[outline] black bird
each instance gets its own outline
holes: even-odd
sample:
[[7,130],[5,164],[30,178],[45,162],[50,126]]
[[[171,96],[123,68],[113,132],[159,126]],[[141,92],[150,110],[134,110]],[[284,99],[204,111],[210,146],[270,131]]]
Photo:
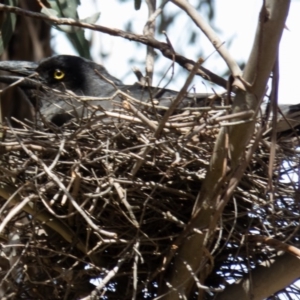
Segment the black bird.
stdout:
[[[160,107],[164,107],[168,108],[179,92],[171,90],[144,86],[140,84],[129,85],[125,85],[118,79],[109,74],[104,67],[89,60],[80,57],[67,55],[59,55],[42,60],[39,64],[33,62],[19,61],[4,61],[0,62],[0,70],[11,72],[16,75],[4,76],[0,76],[0,82],[7,83],[12,83],[23,80],[17,83],[27,95],[33,106],[39,110],[44,118],[58,126],[61,126],[72,118],[88,115],[88,105],[92,105],[100,108],[104,110],[110,110],[114,108],[116,102],[120,104],[124,98],[121,94],[115,97],[113,102],[112,97],[118,90],[144,103],[149,103],[150,107],[154,104]],[[278,113],[277,132],[283,132],[300,126],[300,104],[294,105],[279,105],[279,109],[284,116]],[[209,105],[208,96],[212,96],[212,94],[204,93],[187,93],[177,108],[177,112],[184,108],[191,107],[200,107]],[[77,96],[100,97],[107,100],[85,101],[80,101]],[[214,99],[214,105],[221,105],[221,99]],[[52,89],[60,91],[62,93],[55,93]],[[68,92],[73,93],[73,98]],[[154,111],[161,113],[161,110]],[[37,76],[33,77],[35,73]]]
[[[171,90],[147,87],[137,83],[133,85],[124,85],[121,81],[109,74],[104,67],[89,60],[80,57],[67,55],[60,55],[42,60],[39,64],[30,62],[14,61],[8,61],[0,62],[0,70],[10,71],[18,76],[0,76],[0,82],[12,83],[26,76],[28,77],[18,84],[26,93],[31,101],[40,111],[44,118],[59,126],[60,126],[72,118],[87,114],[87,109],[85,104],[99,106],[104,110],[110,110],[114,108],[114,103],[122,101],[123,97],[119,95],[112,100],[112,96],[119,90],[142,102],[147,102],[151,105],[156,104],[160,107],[169,107],[172,102],[179,93]],[[191,93],[186,95],[177,108],[177,111],[184,107],[202,106],[206,105],[209,94],[205,93],[199,94],[195,94]],[[53,93],[53,89],[65,92],[69,91],[78,96],[83,96],[107,98],[107,100],[85,101],[81,101],[67,94],[64,100],[61,94]],[[37,73],[37,77],[28,78],[32,74]]]

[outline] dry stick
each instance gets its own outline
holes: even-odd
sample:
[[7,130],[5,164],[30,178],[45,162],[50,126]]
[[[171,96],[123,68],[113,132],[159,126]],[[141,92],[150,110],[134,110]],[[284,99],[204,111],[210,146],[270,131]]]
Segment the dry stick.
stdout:
[[[220,254],[225,249],[228,244],[228,242],[233,234],[234,231],[236,227],[236,224],[238,220],[238,207],[237,202],[235,198],[236,197],[231,197],[233,198],[234,210],[234,220],[231,228],[226,238],[225,243],[222,244],[224,245],[220,247],[222,248],[219,248],[217,253],[214,255],[216,256]],[[217,249],[215,246],[215,251],[217,251]],[[211,254],[214,254],[214,252],[213,250]]]
[[164,0],[156,11],[153,12],[152,15],[150,15],[147,21],[147,23],[151,23],[154,22],[155,19],[161,14],[164,7],[170,0]]
[[[203,290],[209,292],[214,292],[218,293],[223,291],[224,290],[221,286],[221,288],[215,288],[208,286],[202,285],[200,281],[197,276],[197,274],[199,270],[194,271],[191,267],[191,266],[184,262],[184,264],[186,268],[189,272],[190,274],[193,278],[197,287],[199,290]],[[169,291],[157,297],[153,298],[153,300],[157,300],[164,299],[164,297],[169,295],[174,291],[180,293],[182,289],[182,288],[188,280],[188,278],[186,279],[184,279],[183,282],[175,287],[171,284],[168,282],[166,282],[167,287],[168,285]],[[207,253],[211,261],[213,260],[209,254]],[[186,298],[181,298],[184,299],[188,299]]]
[[66,139],[64,138],[66,137],[63,137],[59,148],[56,156],[53,161],[49,167],[50,172],[54,167],[55,167],[59,160],[60,156],[61,156],[64,149]]
[[[66,257],[72,258],[74,260],[78,260],[78,261],[83,263],[86,264],[86,261],[83,259],[77,256],[72,255],[72,254],[48,248],[47,247],[47,251],[60,255],[62,255]],[[4,245],[5,244],[1,245],[3,249],[7,249],[15,247],[22,247],[23,249],[24,245],[22,244],[16,244],[10,245],[12,244]],[[41,249],[41,250],[45,250],[45,247],[43,247],[35,245],[31,245],[30,248]],[[93,267],[97,269],[100,273],[102,269],[97,266],[94,265]]]
[[57,185],[67,196],[70,201],[74,207],[82,216],[90,226],[93,229],[101,234],[102,234],[109,237],[116,237],[116,233],[106,231],[101,229],[96,225],[95,225],[89,217],[81,208],[58,177],[53,173],[51,171],[42,160],[41,160],[31,151],[24,145],[17,135],[15,135],[19,142],[22,146],[23,149],[29,157],[30,157],[36,162],[41,165],[45,172]]
[[[38,220],[43,223],[44,222],[47,226],[51,228],[58,233],[67,241],[71,244],[76,236],[74,232],[68,227],[63,223],[57,219],[52,219],[55,217],[48,212],[37,213],[35,209],[31,207],[30,202],[35,195],[32,195],[22,200],[19,194],[19,190],[17,190],[13,187],[5,183],[1,182],[0,185],[0,195],[5,199],[7,199],[13,203],[17,204],[15,208],[11,210],[1,224],[0,229],[0,233],[6,225],[9,220],[18,213],[22,210],[32,215]],[[70,200],[70,196],[72,197],[60,181],[39,158],[35,155],[26,147],[15,133],[11,127],[13,133],[18,140],[24,151],[33,159],[37,162],[41,164],[44,170],[53,181],[67,194]],[[110,237],[115,237],[117,234],[102,230],[96,227],[89,218],[80,207],[76,202],[75,206],[73,202],[72,203],[77,210],[77,211],[83,215],[83,217],[86,215],[86,220],[88,224],[92,223],[97,229],[97,231],[101,233]],[[100,262],[99,257],[88,253],[87,249],[83,243],[79,240],[76,244],[76,247],[85,254],[89,256],[94,263],[99,264]],[[79,210],[76,208],[80,208]]]
[[[221,110],[228,109],[232,106],[214,106],[192,107],[176,108],[178,104],[174,104],[168,107],[166,106],[154,105],[153,103],[149,103],[141,100],[136,99],[129,94],[119,89],[112,80],[110,80],[104,76],[97,70],[95,69],[95,73],[102,79],[113,86],[116,91],[112,96],[108,97],[99,97],[81,96],[73,95],[73,93],[70,95],[80,101],[105,101],[112,100],[119,96],[124,96],[121,98],[125,98],[130,101],[139,104],[139,106],[145,106],[153,109],[169,111],[168,114],[172,114],[173,110],[173,106],[177,109],[183,112],[187,110],[192,111],[208,111],[212,109]],[[207,94],[207,98],[211,99],[211,96],[217,97],[215,94]],[[127,103],[124,99],[123,105],[127,110]],[[176,99],[180,96],[179,92],[173,102],[177,101]],[[203,60],[199,59],[198,63],[201,64]],[[150,121],[153,123],[157,123],[159,121]],[[106,111],[104,113],[108,115],[109,111]],[[135,113],[137,116],[143,116],[139,114]],[[146,120],[145,117],[141,120]],[[139,118],[134,120],[139,121]],[[179,102],[182,101],[180,97]],[[187,86],[185,93],[188,88]],[[61,91],[56,91],[59,93]],[[148,124],[149,126],[152,124]],[[131,109],[134,110],[134,108]],[[157,89],[160,90],[162,89]],[[127,117],[129,116],[124,116]]]
[[110,177],[109,180],[110,184],[114,187],[119,197],[120,201],[126,208],[129,214],[129,218],[125,212],[124,213],[125,217],[137,228],[139,227],[139,223],[137,221],[133,212],[132,207],[127,200],[126,192],[119,183],[115,182],[114,183],[114,178]]
[[[154,47],[147,46],[146,63],[146,72],[147,82],[150,87],[152,84],[154,69],[154,64],[155,52],[153,48]],[[154,38],[155,30],[155,18],[149,22],[149,19],[146,23],[144,27],[143,34],[152,38]],[[146,0],[146,1],[148,8],[148,16],[151,17],[155,11],[156,4],[156,0]]]
[[[59,220],[55,219],[53,215],[48,212],[42,211],[44,212],[37,212],[30,204],[31,197],[26,197],[23,201],[18,193],[16,188],[9,185],[5,183],[1,182],[0,185],[0,196],[4,198],[9,200],[12,204],[16,204],[18,206],[14,209],[14,213],[18,213],[20,209],[33,216],[35,219],[44,224],[52,229],[60,235],[67,241],[71,244],[74,242],[73,239],[76,235],[72,230]],[[75,246],[85,254],[88,253],[83,243],[79,242]],[[2,221],[1,227],[6,225]]]
[[[31,83],[33,87],[34,86],[37,86],[35,87],[41,86],[41,83],[40,83],[36,81],[31,79],[31,78],[36,76],[37,74],[38,73],[34,73],[30,75],[29,76],[23,77],[19,79],[12,83],[10,81],[8,86],[0,90],[0,95],[4,92],[15,86],[16,86],[23,82],[27,83]],[[2,77],[3,81],[1,82],[5,83],[4,78],[5,76]]]
[[[184,85],[179,92],[176,97],[172,102],[169,108],[165,113],[162,119],[159,123],[153,137],[157,140],[166,124],[168,119],[182,100],[185,95],[187,90],[193,79],[202,61],[203,60],[199,59],[190,73]],[[138,171],[144,162],[144,159],[152,148],[152,147],[147,146],[144,150],[140,155],[142,158],[142,160],[137,160],[131,171],[132,176],[135,176]]]
[[[202,18],[198,12],[188,1],[184,0],[172,0],[172,2],[186,12],[207,37],[218,52],[224,60],[228,66],[232,75],[236,78],[242,75],[242,72],[237,64],[228,51],[225,47],[223,42],[219,38],[210,25],[206,23],[204,19]],[[243,88],[243,86],[237,82],[234,84],[238,84],[239,87]]]
[[[26,244],[23,249],[20,255],[16,258],[14,262],[10,268],[6,273],[4,277],[2,279],[0,283],[1,288],[2,287],[4,282],[7,282],[7,280],[12,271],[16,269],[16,268],[20,262],[22,257],[25,256],[26,258],[26,254],[33,237],[31,237]],[[3,244],[2,247],[4,246]],[[7,299],[6,296],[5,298]],[[10,298],[9,296],[8,298]]]
[[231,174],[229,182],[227,188],[225,188],[225,192],[224,195],[219,197],[219,203],[217,207],[216,211],[211,221],[210,226],[210,230],[212,233],[215,227],[216,229],[216,224],[229,200],[238,184],[251,160],[252,157],[258,146],[261,139],[262,133],[264,132],[264,128],[260,128],[256,135],[254,143],[248,151],[244,160],[242,161],[240,166]]
[[117,273],[124,262],[125,260],[125,258],[121,258],[120,260],[119,258],[117,265],[111,270],[108,273],[101,281],[101,282],[96,288],[89,296],[80,299],[83,300],[90,300],[99,299],[99,297],[98,297],[100,292],[106,285]]
[[133,247],[133,249],[135,253],[134,257],[133,270],[133,290],[132,300],[136,299],[137,291],[138,273],[138,266],[139,258],[141,255],[139,251],[138,251],[140,244],[140,243],[138,240]]
[[[67,25],[79,27],[101,32],[114,36],[121,37],[128,40],[133,41],[139,42],[145,45],[150,46],[161,51],[164,56],[172,60],[174,56],[176,62],[190,72],[193,68],[196,63],[192,60],[188,59],[183,56],[176,53],[174,54],[167,43],[163,43],[151,37],[143,35],[138,35],[124,31],[110,28],[99,25],[96,25],[78,21],[70,18],[59,18],[52,16],[48,16],[41,13],[36,13],[29,11],[16,7],[0,4],[0,11],[4,11],[12,13],[19,15],[43,20],[52,23],[56,25]],[[226,80],[201,66],[200,66],[195,75],[200,75],[205,79],[210,81],[226,89],[227,84]]]
[[258,243],[263,243],[272,247],[279,251],[281,250],[294,255],[298,257],[300,257],[300,249],[294,246],[287,244],[276,239],[264,236],[261,236],[257,235],[255,236],[249,236],[248,239],[250,241],[254,241]]
[[[156,127],[151,120],[150,120],[142,113],[132,105],[128,102],[124,101],[123,104],[123,105],[129,109],[146,125],[151,129],[154,131],[158,130],[157,129],[157,125]],[[167,146],[166,144],[162,144],[162,147],[170,153],[171,155],[174,154],[174,151]],[[155,144],[157,145],[156,142]]]
[[[252,93],[246,93],[243,91],[238,91],[234,103],[234,113],[245,110],[250,109],[256,110],[264,94],[266,85],[276,57],[277,48],[280,40],[289,8],[289,1],[277,1],[267,0],[265,4],[268,10],[263,21],[259,22],[256,37],[254,43],[244,74],[245,81],[249,82],[253,82],[252,88]],[[224,185],[222,176],[223,166],[223,158],[226,153],[222,152],[224,146],[225,132],[222,128],[216,141],[210,164],[205,179],[202,184],[201,189],[200,200],[198,204],[192,220],[189,224],[193,224],[190,229],[196,228],[200,230],[208,228],[212,221],[211,217],[215,212],[217,201],[217,197]],[[183,264],[185,261],[192,265],[194,270],[199,268],[203,259],[206,236],[205,233],[192,235],[181,244],[172,265],[169,264],[165,274],[173,286],[177,286],[185,278],[190,277]],[[244,154],[245,148],[250,139],[253,134],[255,122],[254,121],[249,124],[242,124],[238,126],[231,126],[229,133],[230,135],[231,165],[233,170],[236,170]],[[184,287],[184,291],[187,298],[192,290],[193,280],[191,277],[189,281]],[[165,300],[178,299],[181,295],[172,292]],[[235,185],[234,178],[231,186]],[[199,251],[197,255],[194,255],[195,251]]]
[[273,203],[275,194],[275,192],[272,181],[273,173],[273,166],[275,159],[276,150],[277,134],[276,128],[278,119],[277,118],[278,96],[279,73],[279,54],[277,54],[277,56],[273,69],[272,87],[271,94],[271,103],[273,115],[272,120],[272,127],[271,142],[270,149],[269,170],[268,174],[269,178],[270,202]]
[[129,110],[132,111],[135,116],[137,116],[139,121],[143,123],[143,124],[149,128],[154,131],[157,130],[157,122],[149,119],[139,110],[134,107],[136,106],[131,105],[127,100],[123,101],[123,107],[124,107]]
[[[158,110],[165,110],[166,112],[170,108],[166,106],[157,105],[136,99],[129,94],[121,90],[110,80],[109,80],[96,70],[94,71],[104,80],[113,86],[117,90],[112,96],[106,97],[81,96],[76,95],[68,89],[63,94],[61,91],[47,88],[47,86],[42,86],[47,90],[51,90],[51,92],[58,93],[59,97],[68,99],[70,97],[79,101],[109,101],[109,100],[113,101],[116,97],[121,96],[132,102],[146,107],[153,108],[153,107]],[[229,105],[211,105],[213,106],[189,107],[177,108],[178,111],[183,111],[183,112],[187,110],[192,111],[200,111],[219,110],[229,109],[233,106]],[[208,100],[214,94],[207,94]],[[105,114],[110,112],[109,111],[105,111]],[[120,104],[120,100],[116,103]],[[156,120],[152,122],[157,122]],[[138,119],[135,120],[138,121]]]
[[157,129],[154,135],[155,138],[158,138],[166,123],[169,118],[173,113],[186,94],[189,87],[197,71],[197,70],[202,62],[202,59],[199,59],[196,63],[193,69],[190,73],[184,85],[179,92],[176,97],[172,102],[169,108],[165,113],[162,119],[159,124]]
[[77,203],[75,199],[72,196],[67,189],[55,174],[51,172],[45,164],[41,161],[30,151],[29,150],[28,155],[32,158],[38,163],[42,166],[47,175],[58,185],[67,196],[70,201],[74,207],[82,216],[84,218],[91,228],[100,233],[106,236],[115,238],[117,237],[116,233],[106,231],[101,229],[96,225],[93,222],[89,217]]
[[[28,203],[32,201],[35,196],[36,195],[31,195],[27,197],[23,200],[21,202],[21,196],[20,198],[19,193],[26,185],[25,183],[24,185],[14,191],[9,197],[4,205],[4,207],[12,203],[17,205],[13,208],[12,208],[2,221],[0,225],[0,234],[4,229],[10,220],[11,221],[13,217],[19,213],[20,211],[25,210],[24,207],[28,205]],[[6,194],[5,193],[11,194],[10,193],[10,186],[3,183],[0,184],[1,192],[0,190],[1,196]],[[0,209],[3,210],[3,209],[4,208]]]

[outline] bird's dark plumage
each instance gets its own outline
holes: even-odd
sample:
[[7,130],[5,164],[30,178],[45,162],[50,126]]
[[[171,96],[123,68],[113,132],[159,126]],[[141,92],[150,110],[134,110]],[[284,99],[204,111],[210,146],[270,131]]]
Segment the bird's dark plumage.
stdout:
[[[178,94],[178,92],[170,90],[144,86],[139,84],[129,85],[124,85],[121,81],[109,74],[104,67],[89,60],[80,57],[67,55],[59,55],[42,60],[39,64],[33,62],[15,61],[6,61],[0,62],[0,70],[8,71],[14,74],[9,76],[0,76],[0,82],[7,83],[12,83],[22,79],[18,84],[27,95],[34,107],[39,110],[44,119],[60,126],[74,117],[88,116],[88,106],[99,107],[99,111],[104,110],[113,110],[115,103],[121,103],[124,97],[116,94],[117,90],[122,92],[144,103],[148,102],[150,106],[156,113],[162,111],[152,108],[154,104],[160,107],[169,107]],[[284,132],[300,125],[300,113],[299,104],[296,105],[280,105],[280,109],[285,116],[283,118],[280,114],[277,124],[277,132]],[[209,94],[205,93],[200,94],[194,93],[187,93],[177,107],[177,111],[183,108],[190,107],[201,107],[209,104],[208,98]],[[77,96],[99,97],[105,99],[92,101],[86,99],[82,102]],[[72,92],[73,96],[69,93],[56,93],[52,90],[58,90],[64,92]],[[214,104],[220,105],[220,98]],[[144,110],[144,105],[139,107]]]
[[[119,90],[142,102],[154,103],[160,106],[169,107],[172,102],[178,93],[172,90],[149,87],[145,87],[139,84],[129,85],[125,85],[119,80],[108,73],[104,67],[91,61],[80,57],[67,55],[60,55],[45,59],[38,64],[27,62],[0,62],[0,69],[10,71],[17,75],[0,77],[1,82],[10,83],[19,79],[18,75],[28,76],[34,72],[38,73],[38,77],[32,79],[27,79],[20,84],[34,104],[38,103],[38,107],[42,115],[47,119],[59,126],[74,117],[86,114],[83,102],[69,96],[65,99],[49,90],[48,88],[64,91],[70,91],[76,95],[83,96],[111,98],[103,101],[89,101],[90,104],[98,106],[105,110],[111,110],[114,106],[111,97]],[[209,94],[203,94],[187,94],[178,107],[178,109],[185,107],[196,106],[203,106]],[[123,98],[118,96],[113,101],[121,102]],[[35,85],[40,88],[33,89]]]

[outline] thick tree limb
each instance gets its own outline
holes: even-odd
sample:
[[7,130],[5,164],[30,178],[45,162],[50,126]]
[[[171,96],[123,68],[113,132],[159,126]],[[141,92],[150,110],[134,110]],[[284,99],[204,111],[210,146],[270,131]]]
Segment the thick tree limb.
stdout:
[[[148,46],[147,48],[146,61],[146,68],[145,66],[146,71],[146,75],[148,80],[148,83],[151,87],[152,83],[154,70],[154,67],[155,53],[153,48]],[[143,31],[144,35],[148,35],[154,38],[155,32],[155,18],[154,20],[149,22],[149,19],[146,23]],[[146,0],[146,1],[148,8],[148,15],[150,19],[153,14],[154,14],[156,6],[156,0]]]
[[[195,206],[195,214],[187,229],[179,239],[183,239],[183,237],[190,233],[189,237],[185,239],[184,243],[179,244],[179,249],[175,254],[175,258],[173,262],[166,271],[168,275],[166,278],[167,286],[164,292],[168,292],[163,299],[181,299],[181,297],[189,297],[194,283],[195,282],[190,270],[187,269],[187,264],[196,274],[205,268],[205,255],[203,255],[205,247],[209,245],[208,241],[212,237],[215,230],[215,219],[214,214],[220,214],[222,210],[215,211],[218,203],[222,204],[221,210],[225,206],[233,190],[228,193],[225,192],[230,188],[231,179],[235,180],[236,170],[240,171],[239,166],[244,156],[245,148],[253,134],[255,122],[255,118],[252,122],[232,126],[228,129],[222,128],[216,142],[208,171],[198,198],[198,202]],[[248,93],[238,89],[233,106],[233,113],[251,110],[257,111],[265,92],[267,82],[275,62],[278,47],[284,27],[289,8],[290,1],[286,0],[265,0],[261,12],[255,39],[251,54],[246,66],[242,80],[247,88]],[[231,165],[228,165],[227,160],[228,155],[230,159]],[[233,297],[230,299],[244,299]],[[223,190],[225,199],[222,198]]]
[[226,288],[224,292],[219,295],[216,299],[219,300],[245,299],[258,300],[264,299],[289,285],[295,281],[299,277],[300,271],[300,259],[290,254],[285,254],[274,261],[265,266],[260,266],[255,269],[251,274],[251,282],[249,278],[244,279],[238,284],[234,284]]

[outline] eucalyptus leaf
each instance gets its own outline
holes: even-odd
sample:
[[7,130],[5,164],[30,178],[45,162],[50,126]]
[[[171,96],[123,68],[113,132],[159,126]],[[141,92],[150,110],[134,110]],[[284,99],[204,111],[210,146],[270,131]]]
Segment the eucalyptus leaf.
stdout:
[[141,0],[134,0],[134,2],[135,10],[139,10],[141,6]]
[[[55,29],[65,32],[68,38],[77,52],[78,52],[80,56],[90,59],[91,58],[89,48],[90,46],[84,35],[84,30],[78,27],[71,26],[67,25],[56,25],[52,24]],[[51,8],[58,12],[58,17],[69,18],[76,20],[80,20],[79,19],[77,11],[77,7],[81,4],[79,0],[52,0],[48,1],[51,6]],[[99,19],[100,13],[98,12],[82,21],[90,23],[94,23]]]
[[[16,23],[16,16],[15,14],[7,13],[2,12],[0,16],[0,53],[1,55],[4,51],[9,42],[11,37],[12,37],[15,27]],[[18,2],[17,0],[4,0],[4,4],[12,6],[17,6]]]
[[91,24],[95,24],[98,20],[101,14],[100,12],[97,12],[88,17],[80,20],[82,22],[88,23]]
[[59,14],[57,10],[50,8],[43,7],[41,10],[41,14],[42,13],[46,15],[52,17],[50,16],[58,17]]
[[80,5],[80,1],[76,0],[56,0],[56,5],[58,8],[59,13],[60,11],[61,17],[65,17],[72,18],[77,20],[79,19],[77,11],[77,7]]
[[[58,30],[68,33],[72,33],[77,31],[80,29],[78,28],[73,26],[65,25],[58,25],[54,24],[51,22],[46,22],[48,23]],[[51,9],[44,7],[43,7],[41,11],[43,13],[48,16],[53,17],[59,17],[59,12],[56,10],[52,8]]]

